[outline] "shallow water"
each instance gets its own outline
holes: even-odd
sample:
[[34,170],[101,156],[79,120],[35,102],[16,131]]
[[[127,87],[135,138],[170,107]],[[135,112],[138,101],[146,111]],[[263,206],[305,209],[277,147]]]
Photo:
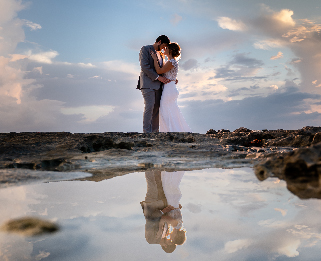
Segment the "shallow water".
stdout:
[[321,233],[320,217],[321,213],[321,205],[318,199],[301,200],[287,190],[285,182],[275,178],[259,182],[250,167],[239,169],[208,169],[184,173],[179,186],[181,193],[181,211],[186,240],[184,244],[178,245],[172,253],[165,253],[159,243],[149,244],[145,237],[145,224],[147,223],[140,202],[144,200],[147,192],[145,173],[134,173],[99,182],[81,181],[65,181],[35,184],[0,189],[0,224],[9,219],[25,216],[34,216],[56,221],[62,229],[55,234],[33,237],[24,237],[14,234],[0,233],[0,260],[87,260],[242,260],[319,260]]

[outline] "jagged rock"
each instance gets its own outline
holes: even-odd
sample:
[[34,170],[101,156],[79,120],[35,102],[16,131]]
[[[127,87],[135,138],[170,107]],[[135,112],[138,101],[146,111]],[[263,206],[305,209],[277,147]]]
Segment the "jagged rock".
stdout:
[[132,148],[133,146],[134,148],[134,143],[128,142],[121,142],[119,143],[114,145],[115,148],[124,149],[131,150]]
[[85,153],[91,152],[100,151],[113,148],[115,146],[113,140],[110,138],[97,135],[91,135],[89,136],[84,138],[84,142],[85,144],[79,149],[83,152],[87,152]]
[[217,132],[219,133],[230,133],[230,130],[224,129],[222,129]]
[[316,144],[320,142],[321,142],[321,132],[316,133],[313,137],[312,144]]
[[207,131],[206,134],[215,134],[218,132],[213,129],[211,129]]
[[150,147],[154,146],[146,141],[140,141],[134,144],[136,145],[134,146],[139,147]]
[[233,133],[238,133],[243,132],[247,133],[251,132],[251,130],[244,127],[241,127],[233,131]]
[[267,160],[259,164],[254,167],[255,173],[258,179],[262,181],[270,177],[276,177],[286,181],[288,189],[293,193],[303,199],[310,198],[321,198],[321,143],[305,148],[300,148],[282,157],[278,156]]

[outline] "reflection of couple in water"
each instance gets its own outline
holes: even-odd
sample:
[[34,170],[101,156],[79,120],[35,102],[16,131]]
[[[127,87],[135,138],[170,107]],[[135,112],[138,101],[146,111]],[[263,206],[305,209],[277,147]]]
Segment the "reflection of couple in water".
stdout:
[[172,253],[176,248],[177,245],[182,245],[186,240],[186,232],[183,226],[180,201],[182,195],[181,194],[179,187],[180,182],[185,172],[168,172],[156,170],[146,171],[145,174],[147,185],[147,191],[145,201],[141,202],[146,221],[145,232],[146,241],[150,244],[160,244],[163,250],[168,253]]

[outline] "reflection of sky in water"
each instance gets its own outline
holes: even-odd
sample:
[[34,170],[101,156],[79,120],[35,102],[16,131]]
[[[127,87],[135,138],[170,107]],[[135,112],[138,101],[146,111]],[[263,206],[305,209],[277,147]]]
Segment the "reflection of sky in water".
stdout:
[[39,216],[57,221],[62,227],[61,231],[52,235],[30,238],[0,233],[0,260],[21,260],[161,260],[165,258],[172,260],[296,260],[319,260],[319,254],[321,234],[320,217],[321,206],[319,201],[314,199],[302,201],[286,190],[284,182],[273,179],[260,182],[256,179],[252,169],[244,168],[240,169],[211,169],[184,173],[180,186],[182,196],[181,203],[184,226],[187,231],[187,240],[184,245],[178,246],[172,254],[166,254],[158,244],[149,245],[145,239],[145,219],[139,202],[144,200],[146,192],[145,173],[135,173],[100,182],[70,181],[56,182],[0,189],[0,224],[8,219],[29,215]]

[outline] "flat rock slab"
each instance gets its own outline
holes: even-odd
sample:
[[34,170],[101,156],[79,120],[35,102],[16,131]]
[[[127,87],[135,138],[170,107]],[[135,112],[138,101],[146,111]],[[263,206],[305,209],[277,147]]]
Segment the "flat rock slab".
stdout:
[[[252,166],[263,159],[288,153],[300,147],[306,147],[321,141],[321,127],[305,127],[299,130],[274,130],[254,131],[242,127],[232,132],[225,130],[215,131],[210,129],[207,134],[189,133],[153,133],[149,134],[112,132],[100,133],[70,133],[66,132],[24,133],[0,133],[0,169],[7,170],[21,169],[38,170],[35,174],[25,174],[25,180],[31,180],[42,171],[75,172],[80,171],[92,174],[88,179],[96,181],[136,171],[143,171],[149,168],[156,168],[166,170],[189,170],[216,167],[226,168]],[[19,175],[14,178],[11,173],[1,172],[2,184],[21,181],[23,175]]]

